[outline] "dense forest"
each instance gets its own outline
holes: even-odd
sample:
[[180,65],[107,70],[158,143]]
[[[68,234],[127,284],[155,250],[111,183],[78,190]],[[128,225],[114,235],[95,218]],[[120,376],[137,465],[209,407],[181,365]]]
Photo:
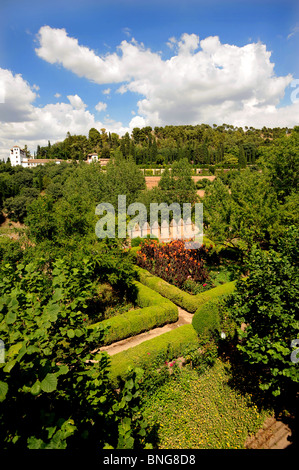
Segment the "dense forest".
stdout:
[[104,128],[99,131],[94,128],[90,129],[88,136],[82,135],[72,135],[68,133],[64,141],[51,144],[49,140],[48,146],[38,146],[34,156],[41,158],[54,158],[80,160],[86,160],[87,155],[94,152],[104,159],[113,156],[114,150],[120,150],[125,157],[132,156],[137,165],[163,165],[174,162],[178,159],[184,158],[196,165],[222,164],[227,165],[239,165],[253,164],[260,155],[260,147],[266,146],[270,147],[278,139],[291,134],[292,129],[284,128],[269,128],[263,127],[262,129],[235,127],[231,125],[223,124],[222,126],[202,124],[195,126],[188,125],[157,127],[134,128],[130,137],[128,132],[121,138],[115,133],[107,133]]

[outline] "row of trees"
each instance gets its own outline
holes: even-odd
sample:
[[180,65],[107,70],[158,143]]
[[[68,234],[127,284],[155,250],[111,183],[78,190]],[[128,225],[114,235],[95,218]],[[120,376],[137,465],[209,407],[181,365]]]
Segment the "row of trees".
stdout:
[[174,126],[134,128],[130,137],[128,132],[121,138],[115,133],[107,133],[105,129],[98,130],[94,128],[90,129],[88,135],[71,135],[69,131],[64,141],[51,144],[49,140],[47,147],[37,146],[36,156],[42,158],[55,158],[79,160],[85,160],[88,154],[94,152],[103,158],[109,158],[116,149],[120,150],[125,157],[131,156],[138,165],[164,165],[185,158],[194,164],[210,164],[239,165],[244,168],[248,164],[253,164],[260,155],[260,146],[266,145],[271,147],[276,140],[286,135],[290,135],[292,130],[285,128],[264,129],[240,128],[225,124],[220,126],[203,124],[195,126],[188,125],[184,126]]

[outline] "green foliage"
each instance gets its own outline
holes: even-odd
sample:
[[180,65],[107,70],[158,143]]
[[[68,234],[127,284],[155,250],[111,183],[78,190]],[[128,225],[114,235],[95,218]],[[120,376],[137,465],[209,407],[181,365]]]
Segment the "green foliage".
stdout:
[[236,281],[232,281],[196,295],[192,295],[182,290],[151,274],[142,268],[136,267],[137,274],[141,282],[170,300],[177,305],[192,313],[196,311],[199,306],[214,298],[224,295],[232,293],[235,287]]
[[210,338],[213,338],[218,341],[221,337],[221,333],[225,333],[225,338],[230,341],[234,338],[236,331],[236,325],[232,318],[230,311],[226,304],[225,299],[226,295],[210,300],[198,308],[195,313],[192,320],[192,324],[198,335]]
[[89,299],[94,293],[94,264],[89,260],[82,260],[77,265],[68,263],[67,259],[57,259],[52,268],[47,268],[38,260],[26,265],[20,263],[15,266],[8,264],[1,267],[0,284],[2,295],[0,305],[0,336],[7,350],[5,363],[0,364],[0,433],[3,448],[60,448],[77,449],[81,447],[94,449],[106,446],[125,448],[138,447],[144,439],[146,425],[137,413],[139,398],[138,386],[140,371],[130,373],[129,381],[119,395],[109,386],[109,356],[105,353],[96,355],[91,352],[102,344],[104,332],[102,327],[87,329],[86,320]]
[[106,168],[105,193],[105,201],[111,203],[116,209],[118,205],[118,195],[126,195],[126,201],[128,205],[137,201],[140,191],[145,190],[145,180],[142,173],[131,158],[125,159],[121,154],[115,153],[113,160],[110,161]]
[[284,202],[286,197],[294,191],[298,192],[299,168],[299,131],[295,129],[290,137],[284,137],[276,140],[275,145],[266,161],[266,166],[268,167],[270,176],[270,182],[277,194],[278,198]]
[[222,179],[216,178],[211,185],[207,187],[204,202],[205,202],[204,221],[207,235],[217,242],[221,243],[228,241],[238,246],[236,242],[241,239],[244,242],[246,247],[250,247],[254,243],[258,243],[262,246],[268,245],[277,240],[276,228],[279,218],[283,216],[283,209],[279,213],[279,205],[276,192],[271,185],[267,174],[253,172],[247,169],[239,173],[234,174],[234,177],[227,181],[228,185],[223,184]]
[[144,342],[127,350],[111,356],[111,364],[110,379],[113,385],[117,387],[119,379],[125,379],[128,373],[128,367],[137,365],[143,368],[150,367],[154,362],[157,366],[157,358],[160,365],[175,358],[183,355],[191,349],[195,349],[198,344],[198,337],[192,325],[183,325],[181,327],[152,339]]
[[247,325],[245,331],[242,335],[243,340],[239,348],[245,361],[257,366],[260,386],[264,389],[269,389],[276,395],[293,387],[299,380],[299,366],[291,361],[291,341],[299,337],[298,297],[299,289],[298,266],[298,228],[290,227],[280,241],[277,251],[271,250],[267,253],[256,247],[253,247],[247,260],[246,265],[249,273],[248,277],[237,282],[236,291],[233,297],[234,318],[238,323],[243,322]]
[[168,204],[175,203],[189,203],[194,204],[197,200],[196,187],[192,177],[191,167],[187,159],[181,159],[181,160],[174,162],[171,167],[171,172],[167,167],[164,171],[159,182],[159,187],[162,192],[163,190],[163,201]]
[[14,197],[9,198],[5,200],[4,207],[5,212],[7,213],[7,217],[11,219],[11,220],[15,222],[19,222],[23,223],[26,217],[27,213],[27,206],[34,200],[38,197],[39,193],[37,189],[28,187],[30,188],[23,188],[20,194]]
[[224,363],[218,359],[213,366],[208,368],[199,377],[197,369],[191,370],[185,367],[180,372],[173,374],[145,400],[142,409],[144,416],[156,430],[159,449],[181,449],[183,453],[185,449],[204,449],[231,449],[243,449],[247,437],[259,430],[267,417],[271,416],[271,410],[258,408],[252,397],[247,393],[242,394],[235,388],[231,386],[233,376],[232,371],[228,363]]
[[171,302],[152,290],[136,281],[133,284],[137,291],[137,302],[139,306],[144,307],[138,309],[126,312],[91,326],[93,328],[99,325],[107,329],[103,340],[105,344],[109,344],[143,332],[165,324],[177,321],[178,317],[178,308]]

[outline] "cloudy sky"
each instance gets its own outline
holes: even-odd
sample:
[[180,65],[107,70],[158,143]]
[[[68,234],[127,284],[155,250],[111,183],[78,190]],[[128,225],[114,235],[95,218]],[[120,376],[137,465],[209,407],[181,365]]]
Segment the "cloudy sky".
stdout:
[[293,126],[299,123],[299,0],[183,0],[50,0],[0,0],[0,158],[5,158],[11,145],[27,145],[33,154],[37,146],[63,140],[67,132],[87,135],[92,126],[122,135],[136,127],[202,123],[260,127]]

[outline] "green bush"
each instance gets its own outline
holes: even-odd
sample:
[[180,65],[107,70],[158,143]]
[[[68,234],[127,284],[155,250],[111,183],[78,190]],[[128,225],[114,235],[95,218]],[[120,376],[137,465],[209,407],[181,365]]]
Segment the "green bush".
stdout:
[[236,283],[236,280],[235,280],[218,286],[207,291],[201,293],[194,296],[196,299],[197,304],[197,308],[202,305],[211,300],[219,297],[228,295],[234,292]]
[[132,263],[136,263],[137,259],[137,252],[142,248],[139,246],[132,246],[129,251],[128,254],[129,252],[129,258],[134,262]]
[[[155,305],[159,305],[167,303],[172,304],[172,303],[169,299],[165,299],[165,297],[162,297],[159,293],[144,285],[137,281],[133,281],[133,286],[135,287],[137,294],[136,301],[138,306],[142,308]],[[177,311],[177,306],[176,309]]]
[[220,334],[220,318],[218,310],[218,299],[213,299],[205,304],[198,308],[194,315],[192,320],[192,324],[195,330],[199,336],[205,335],[209,335],[213,336],[216,331]]
[[132,238],[131,241],[131,247],[138,247],[142,244],[140,243],[144,240],[140,237],[134,237],[136,238]]
[[200,306],[195,313],[192,320],[192,324],[195,330],[200,337],[219,339],[221,332],[225,333],[225,337],[229,340],[234,337],[236,329],[236,324],[232,319],[228,308],[225,302],[225,295],[221,297],[215,298]]
[[104,337],[104,344],[109,344],[141,333],[166,324],[174,322],[178,320],[178,310],[177,306],[167,299],[163,298],[160,294],[141,284],[137,281],[133,282],[137,292],[137,304],[142,308],[130,311],[89,326],[93,328],[100,325],[106,329]]
[[155,235],[151,234],[147,234],[147,236],[145,237],[135,237],[131,239],[131,247],[140,247],[142,243],[143,242],[147,240],[154,240],[152,239],[158,240],[158,239]]
[[118,385],[120,379],[125,379],[130,366],[145,368],[151,366],[154,362],[161,365],[166,361],[183,355],[192,349],[195,349],[199,344],[199,339],[192,325],[184,325],[174,330],[142,343],[125,351],[116,354],[111,357],[110,379],[114,387]]
[[224,295],[232,293],[235,287],[235,281],[229,282],[204,292],[196,295],[192,295],[180,289],[153,275],[142,268],[136,267],[137,274],[141,282],[152,289],[158,292],[162,295],[189,312],[194,313],[199,306],[214,298]]

